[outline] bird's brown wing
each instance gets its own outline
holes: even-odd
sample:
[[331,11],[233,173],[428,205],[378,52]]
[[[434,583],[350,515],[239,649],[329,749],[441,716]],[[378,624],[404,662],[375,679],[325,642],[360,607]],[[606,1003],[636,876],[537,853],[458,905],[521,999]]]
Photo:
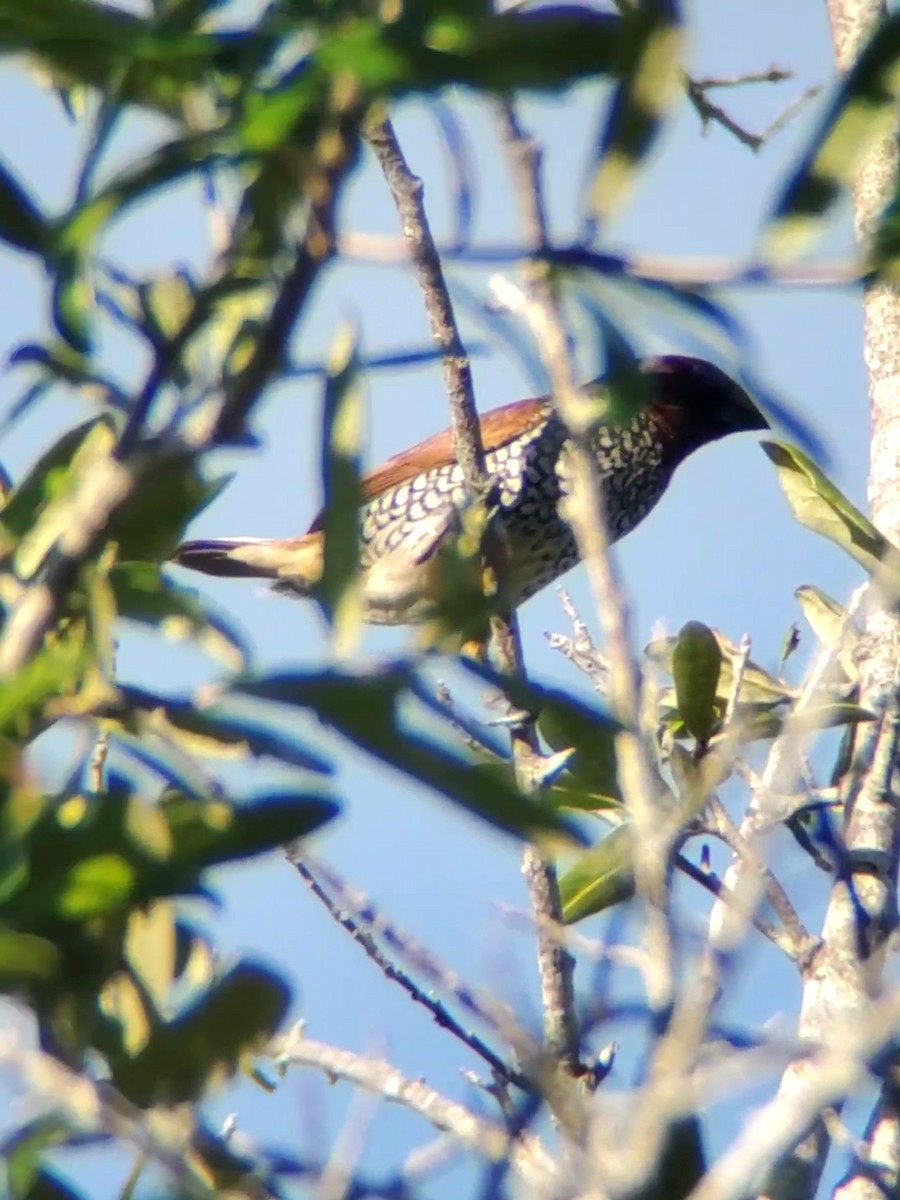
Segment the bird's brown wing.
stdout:
[[[447,429],[394,456],[362,478],[361,491],[364,504],[420,474],[455,462],[451,430]],[[483,446],[486,452],[495,450],[538,425],[547,415],[547,398],[536,398],[513,402],[485,413],[480,421]],[[321,529],[323,514],[320,510],[307,533],[314,533]]]

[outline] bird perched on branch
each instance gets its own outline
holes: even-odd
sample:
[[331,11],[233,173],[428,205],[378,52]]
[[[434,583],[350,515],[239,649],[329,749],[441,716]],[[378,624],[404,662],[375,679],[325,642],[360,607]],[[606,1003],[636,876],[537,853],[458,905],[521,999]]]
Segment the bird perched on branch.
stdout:
[[[743,389],[715,365],[695,358],[671,355],[643,360],[640,367],[646,387],[646,402],[637,414],[622,424],[599,425],[591,439],[603,485],[610,539],[616,541],[632,530],[661,499],[677,466],[694,451],[729,434],[768,428],[768,423]],[[365,620],[379,624],[416,624],[430,619],[437,602],[439,549],[458,531],[467,496],[462,471],[454,456],[450,431],[445,431],[388,460],[361,480],[360,557]],[[504,601],[516,606],[572,568],[580,558],[573,535],[559,508],[568,486],[565,432],[548,397],[522,400],[488,412],[480,419],[485,458],[502,518],[506,550],[501,584]],[[280,539],[238,537],[184,542],[173,557],[177,564],[215,576],[263,578],[272,581],[278,591],[301,596],[314,595],[323,575],[324,541],[321,513],[304,536]],[[601,379],[587,386],[588,392],[604,387]]]

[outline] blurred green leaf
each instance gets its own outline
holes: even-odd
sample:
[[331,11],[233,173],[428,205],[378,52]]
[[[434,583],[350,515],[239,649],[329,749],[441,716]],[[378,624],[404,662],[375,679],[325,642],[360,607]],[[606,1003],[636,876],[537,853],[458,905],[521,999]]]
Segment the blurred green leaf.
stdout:
[[11,1132],[0,1144],[0,1160],[5,1165],[6,1183],[10,1200],[27,1200],[42,1171],[42,1161],[47,1151],[65,1143],[71,1134],[70,1125],[56,1113],[41,1115],[27,1120]]
[[530,796],[479,775],[468,761],[434,741],[403,727],[398,706],[404,694],[421,686],[408,664],[387,664],[371,671],[327,670],[320,673],[276,674],[243,680],[235,686],[238,692],[276,703],[313,709],[323,721],[333,726],[359,748],[438,792],[505,832],[544,843],[581,841],[576,827]]
[[274,1035],[286,1014],[290,996],[287,985],[279,975],[254,963],[244,962],[233,968],[182,1014],[155,1029],[143,1049],[131,1060],[118,1064],[113,1075],[113,1085],[132,1102],[144,1108],[162,1104],[171,1105],[199,1099],[209,1087],[233,1075],[244,1055],[260,1047]]
[[0,54],[26,53],[50,72],[57,87],[66,88],[78,84],[104,91],[114,82],[124,102],[138,103],[172,115],[181,115],[186,92],[198,87],[215,73],[227,72],[263,52],[270,43],[258,30],[247,29],[231,34],[178,31],[177,23],[166,30],[154,20],[133,14],[117,6],[82,0],[42,0],[26,6],[14,0],[0,0]]
[[336,816],[339,810],[335,802],[321,796],[287,791],[260,796],[234,805],[221,800],[203,800],[171,793],[165,794],[162,809],[172,840],[170,862],[174,868],[184,868],[189,872],[265,853],[313,833]]
[[590,849],[578,858],[559,880],[563,919],[566,924],[572,924],[631,898],[634,894],[633,843],[634,834],[630,825],[622,824],[614,828]]
[[876,720],[876,714],[860,705],[847,701],[835,701],[813,705],[796,714],[786,711],[739,711],[735,731],[741,741],[761,740],[776,737],[783,732],[793,734],[810,733],[823,729]]
[[844,550],[870,573],[876,576],[890,588],[900,592],[900,558],[897,550],[839,490],[804,452],[788,444],[772,440],[759,443],[776,468],[778,478],[795,518],[803,525],[827,538]]
[[632,187],[641,163],[655,142],[663,116],[679,93],[682,82],[681,50],[682,42],[681,32],[674,18],[675,6],[660,4],[634,7],[628,11],[626,19],[627,36],[622,39],[624,49],[619,69],[620,80],[613,95],[599,147],[599,160],[590,188],[592,212],[600,221],[615,212]]
[[112,431],[111,418],[104,416],[91,420],[66,431],[51,447],[42,454],[26,476],[13,490],[0,512],[0,525],[11,543],[20,540],[34,523],[43,506],[58,494],[62,483],[78,452],[99,426]]
[[71,866],[62,881],[56,897],[57,912],[65,919],[80,922],[92,917],[124,908],[132,894],[135,883],[135,873],[130,863],[120,855],[108,853],[95,855],[80,860]]
[[21,183],[0,158],[0,239],[19,250],[43,256],[49,251],[51,243],[50,228],[37,206]]
[[765,234],[765,253],[774,261],[783,261],[804,251],[823,233],[824,219],[857,180],[859,169],[872,147],[893,130],[900,87],[900,14],[883,17],[854,64],[841,81],[806,151],[800,158],[775,208]]
[[363,435],[364,395],[361,383],[356,330],[346,323],[331,346],[323,405],[322,458],[321,472],[325,500],[321,523],[324,534],[324,568],[319,593],[331,626],[336,654],[342,658],[353,648],[361,628],[363,617],[363,599],[360,583],[359,513],[362,497],[360,482],[360,459]]
[[118,721],[134,732],[146,736],[152,734],[174,742],[192,754],[215,754],[224,757],[269,757],[300,769],[324,775],[331,775],[331,764],[318,752],[305,747],[295,735],[281,732],[270,722],[249,714],[227,712],[216,706],[200,707],[191,701],[172,698],[136,688],[124,686],[119,688],[120,703],[107,706],[103,715],[108,719]]
[[716,703],[723,658],[719,644],[713,631],[700,622],[690,621],[682,627],[672,652],[672,671],[678,708],[687,729],[699,742],[706,742],[720,719]]
[[[553,701],[541,707],[536,724],[539,733],[553,751],[559,752],[572,747],[575,751],[566,771],[554,784],[553,795],[555,801],[559,792],[571,792],[575,796],[587,792],[602,800],[596,807],[621,805],[622,799],[618,782],[615,743],[618,726],[607,716],[586,706],[582,709],[568,697],[560,704],[558,694]],[[579,802],[575,807],[586,807]]]
[[128,499],[111,517],[106,529],[106,538],[117,543],[120,561],[166,562],[182,539],[186,527],[194,517],[213,501],[230,481],[231,475],[208,481],[197,463],[187,456],[173,456],[160,460],[152,472],[143,475],[139,486]]
[[174,640],[193,639],[204,650],[221,661],[231,670],[240,670],[247,660],[249,649],[244,638],[227,619],[210,613],[206,600],[201,600],[195,591],[178,585],[167,579],[155,563],[139,562],[122,562],[114,565],[109,573],[118,615],[131,620],[157,627],[162,634]]
[[66,630],[49,636],[39,651],[16,673],[0,683],[0,737],[14,738],[22,742],[30,741],[51,722],[50,711],[58,708],[63,699],[76,693],[92,663],[91,647],[86,639],[83,624],[72,622]]

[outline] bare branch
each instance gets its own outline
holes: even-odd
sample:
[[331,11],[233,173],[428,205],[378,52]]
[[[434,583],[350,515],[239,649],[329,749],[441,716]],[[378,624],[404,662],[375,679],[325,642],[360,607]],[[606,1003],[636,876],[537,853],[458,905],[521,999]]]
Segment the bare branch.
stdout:
[[406,1077],[385,1059],[362,1056],[343,1049],[308,1039],[298,1024],[291,1033],[272,1044],[271,1051],[279,1066],[307,1066],[321,1071],[330,1078],[345,1080],[406,1108],[420,1116],[436,1128],[451,1135],[467,1148],[493,1162],[509,1159],[515,1172],[530,1182],[546,1182],[554,1173],[554,1163],[537,1139],[529,1135],[514,1139],[501,1124],[479,1117],[463,1104],[452,1101],[423,1082]]
[[[472,388],[471,373],[424,208],[421,181],[412,174],[388,119],[370,128],[368,136],[389,184],[401,218],[404,237],[416,269],[433,335],[444,352],[444,371],[452,416],[454,453],[463,470],[466,485],[473,496],[486,499],[490,485]],[[564,946],[545,941],[539,925],[537,955],[548,1052],[559,1057],[563,1070],[579,1074],[577,1021],[575,1011],[573,979],[574,962]],[[555,868],[529,846],[524,852],[522,868],[536,915],[555,921],[562,919]],[[517,617],[513,612],[492,617],[491,630],[499,669],[511,675],[525,675]],[[532,724],[525,716],[509,728],[517,781],[524,791],[529,789],[532,777],[530,767],[539,750]],[[496,548],[502,562],[502,521],[495,535],[489,529],[486,556],[490,562]]]

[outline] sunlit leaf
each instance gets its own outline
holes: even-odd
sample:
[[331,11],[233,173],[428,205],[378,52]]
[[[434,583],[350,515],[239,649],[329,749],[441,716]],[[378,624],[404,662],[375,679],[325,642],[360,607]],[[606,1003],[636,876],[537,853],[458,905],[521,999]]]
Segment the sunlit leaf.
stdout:
[[[775,705],[785,702],[794,696],[794,690],[749,659],[743,668],[740,698],[743,703]],[[738,647],[717,630],[712,630],[721,651],[721,663],[716,694],[720,701],[725,702],[729,699],[733,686],[735,661],[741,656]],[[650,661],[672,676],[674,671],[673,656],[678,639],[672,636],[654,640],[645,647],[645,654]],[[663,705],[670,700],[664,688],[661,698]],[[673,706],[678,706],[672,693]]]
[[246,712],[233,713],[216,706],[200,706],[190,701],[176,699],[133,687],[120,687],[121,705],[111,705],[103,712],[106,717],[123,722],[127,728],[143,735],[153,733],[176,743],[189,753],[235,757],[255,756],[272,758],[299,769],[325,775],[331,774],[331,764],[318,752],[303,745],[295,735],[282,732],[271,722]]
[[170,793],[165,796],[162,809],[172,837],[170,862],[175,869],[185,867],[193,871],[230,861],[245,859],[288,844],[319,829],[338,813],[336,802],[321,796],[286,790],[280,793],[267,794],[236,804],[230,804],[223,800],[202,800]]
[[834,542],[890,589],[900,590],[900,561],[897,550],[843,494],[808,456],[797,448],[782,442],[767,440],[761,443],[763,449],[776,468],[778,478],[795,518],[803,525]]
[[803,585],[795,589],[795,595],[806,619],[823,646],[837,650],[841,666],[848,678],[857,679],[858,671],[853,656],[860,637],[858,628],[848,617],[846,610],[823,591],[813,585]]
[[0,990],[7,992],[13,989],[15,985],[51,979],[59,970],[61,957],[56,946],[45,938],[26,932],[20,932],[0,927]]
[[682,80],[681,53],[682,37],[676,21],[674,5],[661,4],[635,7],[629,10],[625,24],[627,31],[620,81],[613,95],[598,149],[598,162],[590,188],[590,202],[593,214],[598,219],[606,218],[619,207],[633,185],[640,164],[655,141],[664,114],[678,94]]

